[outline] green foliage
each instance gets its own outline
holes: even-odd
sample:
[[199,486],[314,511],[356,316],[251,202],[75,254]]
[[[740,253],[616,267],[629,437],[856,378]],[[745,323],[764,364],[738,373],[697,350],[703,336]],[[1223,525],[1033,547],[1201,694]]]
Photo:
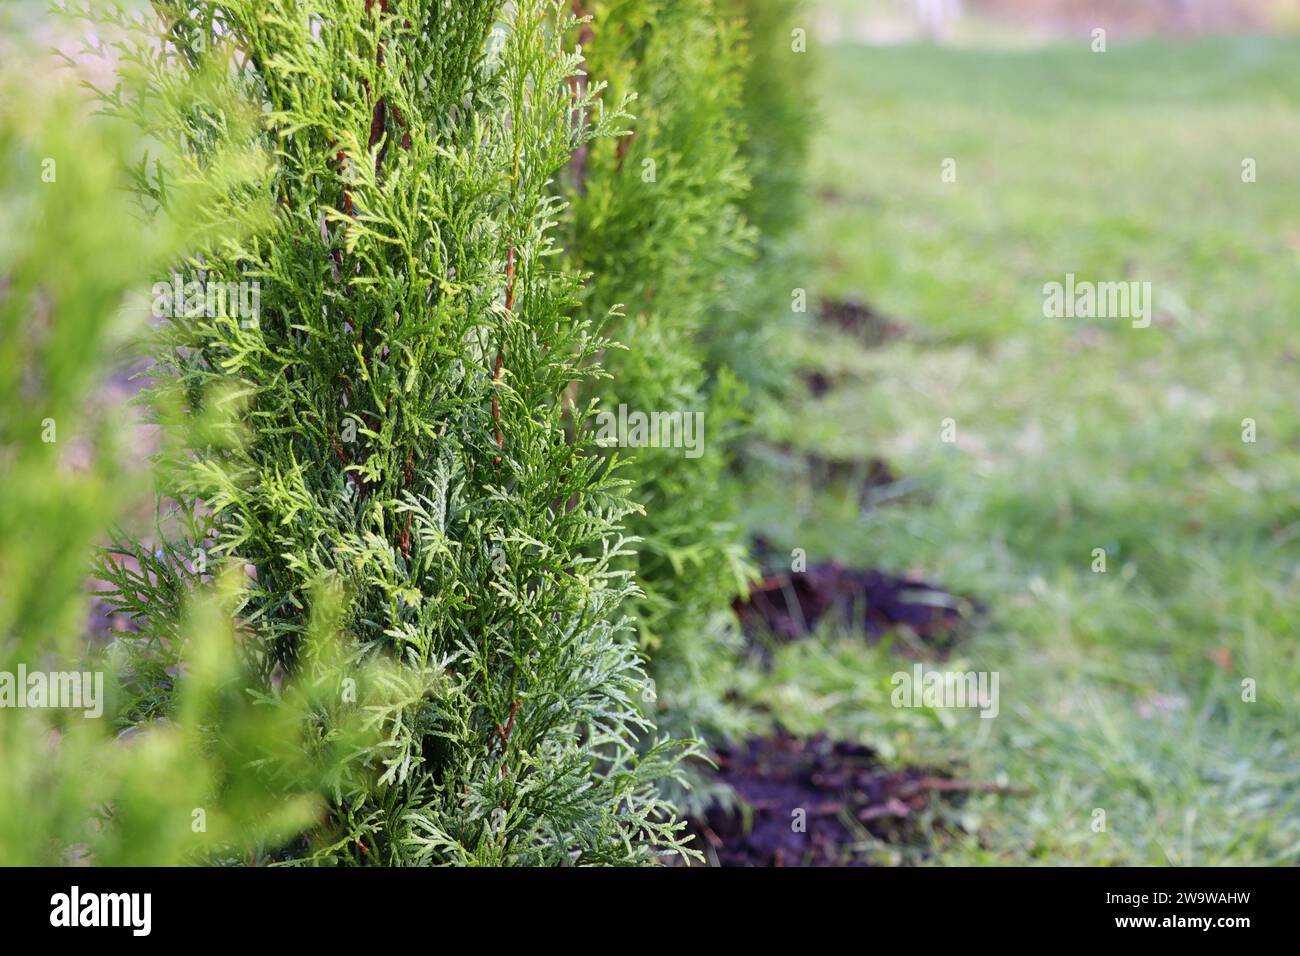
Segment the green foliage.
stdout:
[[[189,609],[172,637],[187,650],[185,670],[168,673],[174,720],[120,735],[118,716],[127,697],[118,683],[118,661],[129,651],[127,642],[87,648],[82,639],[87,611],[84,579],[90,546],[140,489],[127,459],[121,408],[102,398],[102,378],[144,318],[138,304],[127,305],[152,273],[196,236],[186,219],[210,196],[197,189],[177,189],[171,199],[179,218],[157,217],[146,223],[128,199],[136,142],[122,125],[89,120],[83,103],[45,69],[15,49],[0,72],[0,195],[9,216],[0,247],[0,604],[0,857],[7,865],[68,863],[80,859],[111,866],[239,857],[260,841],[283,839],[312,822],[325,763],[301,751],[272,778],[258,765],[303,728],[311,706],[305,691],[258,702],[247,695],[229,618],[218,606],[236,599],[234,581]],[[73,674],[80,683],[79,707],[18,707],[17,702],[55,704],[27,695],[32,674]],[[341,723],[334,744],[356,748],[365,738],[343,735]],[[319,630],[313,638],[323,648],[330,638]]]
[[[688,458],[680,448],[636,448],[637,495],[646,511],[632,526],[642,539],[636,570],[646,596],[633,604],[642,641],[650,651],[664,721],[727,735],[743,728],[742,714],[722,702],[738,645],[732,600],[745,592],[753,572],[736,521],[739,490],[732,475],[734,452],[752,408],[751,386],[770,389],[780,363],[767,347],[771,327],[789,315],[789,278],[783,272],[786,238],[801,208],[794,182],[806,139],[801,64],[789,48],[793,3],[614,1],[589,5],[594,21],[580,39],[587,72],[594,81],[609,81],[611,94],[635,92],[633,133],[616,141],[594,143],[571,167],[567,185],[574,204],[568,253],[592,274],[584,303],[593,317],[619,305],[626,314],[614,334],[628,350],[605,358],[613,377],[600,388],[604,407],[650,411],[704,411],[704,455]],[[755,196],[752,178],[784,194],[771,200]],[[775,108],[780,123],[770,126],[765,110]]]
[[[131,117],[158,100],[165,116],[150,132],[182,154],[176,167],[146,159],[136,186],[145,205],[168,209],[172,178],[202,177],[218,155],[260,145],[275,159],[255,189],[229,188],[212,213],[273,204],[265,225],[241,235],[216,232],[175,265],[181,283],[258,283],[260,307],[253,317],[223,309],[169,315],[162,325],[150,405],[178,439],[161,461],[163,545],[120,539],[100,570],[114,584],[114,601],[141,628],[131,687],[140,717],[172,710],[165,674],[177,661],[172,639],[186,594],[207,587],[209,575],[181,557],[197,553],[249,576],[235,613],[257,691],[320,681],[329,670],[312,651],[313,593],[337,592],[350,667],[387,663],[374,712],[382,740],[339,772],[326,819],[302,840],[273,849],[275,857],[317,863],[633,864],[682,847],[671,810],[658,795],[660,778],[673,775],[683,744],[664,741],[637,752],[654,727],[639,711],[646,681],[621,608],[639,590],[621,562],[634,542],[621,527],[634,511],[618,461],[598,455],[585,425],[594,410],[561,402],[566,386],[603,375],[594,359],[610,346],[591,319],[574,319],[580,277],[557,264],[554,225],[563,208],[547,184],[579,148],[617,133],[624,114],[569,91],[579,61],[562,47],[575,22],[559,4],[356,0],[169,0],[156,4],[168,43],[133,47],[121,85],[105,96],[111,112]],[[224,98],[237,94],[259,110],[260,126],[247,136],[231,123]],[[222,408],[234,411],[241,429],[178,429]]]
[[593,143],[571,168],[567,184],[574,203],[568,251],[575,264],[592,273],[583,304],[592,318],[618,307],[623,315],[614,334],[628,349],[604,358],[613,378],[599,383],[602,406],[644,412],[703,413],[703,454],[689,457],[683,448],[636,447],[637,496],[646,510],[631,525],[641,539],[635,567],[645,594],[631,602],[643,645],[651,652],[662,717],[674,727],[735,728],[718,694],[737,638],[730,600],[745,589],[751,570],[733,519],[735,507],[728,479],[730,447],[742,422],[743,391],[728,368],[708,369],[699,344],[703,328],[730,310],[735,277],[752,257],[755,238],[740,209],[750,183],[740,153],[744,45],[741,29],[710,0],[652,1],[592,4],[593,22],[579,40],[591,82],[608,82],[610,100],[635,92],[635,121],[629,137]]

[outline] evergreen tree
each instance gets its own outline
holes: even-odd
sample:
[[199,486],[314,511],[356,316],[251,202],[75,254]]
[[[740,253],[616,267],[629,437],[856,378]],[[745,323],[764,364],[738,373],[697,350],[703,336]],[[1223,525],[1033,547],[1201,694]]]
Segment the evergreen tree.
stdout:
[[746,724],[743,713],[724,702],[739,642],[731,606],[752,575],[738,522],[738,503],[744,496],[731,467],[759,396],[779,394],[790,374],[774,344],[788,328],[802,198],[800,185],[808,135],[809,73],[799,0],[576,0],[575,8],[594,17],[578,40],[591,81],[608,82],[610,95],[635,95],[633,132],[620,140],[596,142],[577,155],[565,184],[574,204],[567,251],[575,262],[592,273],[584,303],[593,318],[620,304],[626,315],[613,333],[628,349],[604,358],[613,378],[600,382],[604,408],[704,414],[704,455],[688,458],[680,448],[635,448],[637,497],[646,510],[632,525],[641,538],[636,571],[646,594],[632,603],[660,696],[661,718],[674,727],[724,735],[738,733]]
[[662,717],[676,730],[735,731],[739,726],[721,698],[738,639],[730,602],[745,590],[751,571],[735,520],[736,495],[728,474],[733,445],[743,419],[743,391],[726,365],[710,367],[701,343],[707,327],[731,314],[735,284],[753,259],[754,236],[741,211],[750,185],[743,157],[742,88],[746,52],[741,24],[712,0],[614,0],[577,6],[594,17],[579,43],[591,83],[608,83],[607,98],[636,95],[631,135],[592,143],[570,168],[567,184],[574,205],[567,252],[575,263],[592,273],[583,301],[592,319],[618,306],[626,314],[613,333],[627,348],[604,359],[613,377],[598,384],[603,408],[645,415],[656,413],[703,417],[699,448],[645,447],[651,436],[614,436],[635,448],[637,495],[645,510],[631,525],[641,539],[635,568],[645,594],[631,600],[642,643],[650,653]]
[[[167,665],[184,598],[208,582],[184,557],[198,552],[248,571],[236,619],[260,692],[320,679],[323,666],[311,640],[314,594],[337,593],[353,666],[377,659],[395,663],[377,710],[384,741],[361,755],[363,774],[339,774],[326,821],[278,855],[318,863],[636,863],[682,847],[671,809],[658,794],[663,776],[676,774],[681,743],[635,747],[655,730],[639,707],[647,683],[622,610],[640,592],[621,563],[634,542],[622,528],[634,509],[617,457],[599,455],[588,426],[595,406],[565,407],[565,388],[602,377],[596,358],[609,353],[596,312],[575,319],[580,277],[559,262],[553,226],[563,210],[549,183],[580,149],[611,142],[625,118],[619,100],[573,85],[580,61],[563,47],[576,22],[564,4],[539,0],[156,0],[165,43],[134,48],[135,71],[107,97],[111,111],[132,117],[159,101],[167,115],[147,130],[183,156],[178,169],[146,160],[136,182],[143,203],[166,210],[173,177],[202,177],[237,135],[212,97],[180,95],[196,77],[231,86],[260,110],[262,124],[250,141],[274,155],[274,165],[253,190],[231,187],[224,203],[272,202],[270,221],[248,237],[216,236],[176,264],[171,296],[159,293],[164,318],[152,404],[161,420],[190,419],[215,406],[238,408],[243,439],[177,442],[162,468],[165,543],[120,540],[103,564],[117,603],[141,627],[132,689],[140,718],[170,711]],[[257,309],[177,308],[175,291],[257,283]]]
[[[216,157],[209,183],[171,184],[172,215],[144,220],[128,200],[136,142],[124,125],[89,121],[85,103],[63,78],[52,78],[49,55],[29,56],[35,34],[50,23],[36,14],[20,23],[2,12],[0,51],[0,195],[9,217],[0,243],[0,666],[0,859],[7,865],[172,864],[199,859],[241,859],[261,842],[283,840],[311,824],[335,764],[328,751],[364,748],[370,738],[342,719],[311,748],[295,746],[322,710],[337,709],[328,685],[302,685],[273,698],[250,699],[228,612],[239,582],[228,574],[206,599],[189,606],[169,640],[187,666],[167,673],[172,719],[126,734],[118,717],[129,696],[118,686],[117,662],[133,636],[83,642],[88,609],[85,581],[91,545],[147,486],[128,462],[134,430],[120,403],[104,400],[105,380],[122,354],[131,355],[146,312],[140,304],[151,274],[190,243],[203,240],[203,208],[214,200],[213,181],[236,184],[255,174],[257,165]],[[326,658],[332,631],[320,620],[310,639]],[[228,235],[241,228],[234,218],[226,222]]]

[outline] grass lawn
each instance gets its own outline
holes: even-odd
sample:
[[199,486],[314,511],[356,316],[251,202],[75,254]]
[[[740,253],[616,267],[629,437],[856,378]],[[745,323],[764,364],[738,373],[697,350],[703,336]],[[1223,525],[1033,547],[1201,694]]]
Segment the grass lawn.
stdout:
[[[771,665],[746,674],[746,692],[793,730],[857,738],[899,761],[958,762],[965,777],[1026,788],[1026,795],[972,795],[959,815],[936,827],[932,863],[1222,864],[1300,862],[1300,73],[1300,40],[1241,38],[1117,44],[1101,55],[1080,44],[1007,52],[912,47],[832,47],[823,58],[821,128],[814,158],[816,190],[806,284],[813,299],[858,296],[908,331],[876,349],[822,328],[791,343],[804,366],[831,376],[836,388],[764,414],[771,441],[829,456],[886,459],[901,480],[870,508],[771,471],[748,514],[753,529],[786,550],[899,572],[916,570],[986,604],[988,614],[942,669],[999,672],[1000,716],[984,721],[970,711],[894,709],[889,675],[910,667],[899,639],[874,647],[833,632],[782,648]],[[1082,281],[1151,281],[1155,307],[1149,329],[1122,319],[1044,318],[1042,286],[1070,273]],[[1243,159],[1255,160],[1257,182],[1242,182]],[[956,182],[942,180],[943,160],[955,159]],[[1243,442],[1243,419],[1253,419],[1257,441]],[[1093,571],[1095,549],[1105,549],[1106,572]],[[1256,700],[1243,701],[1243,680],[1255,681]],[[956,442],[941,440],[945,418],[955,427]]]

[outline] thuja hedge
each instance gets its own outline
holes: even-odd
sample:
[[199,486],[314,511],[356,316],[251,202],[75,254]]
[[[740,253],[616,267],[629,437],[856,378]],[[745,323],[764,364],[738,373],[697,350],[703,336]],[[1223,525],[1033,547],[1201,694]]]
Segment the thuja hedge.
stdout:
[[[591,144],[567,178],[572,214],[567,253],[591,277],[584,291],[584,309],[589,318],[619,310],[610,333],[625,347],[604,357],[611,377],[593,384],[604,408],[643,414],[679,413],[702,434],[691,436],[699,447],[637,447],[634,494],[644,510],[628,522],[639,538],[635,569],[643,592],[631,603],[642,644],[651,657],[659,713],[679,732],[724,732],[735,728],[735,717],[723,704],[721,691],[737,641],[731,600],[746,588],[751,573],[735,518],[737,496],[729,480],[730,451],[743,414],[741,387],[728,367],[707,368],[700,338],[705,325],[726,320],[738,282],[752,265],[756,236],[739,209],[750,185],[743,158],[742,85],[746,51],[741,22],[711,0],[648,0],[595,5],[595,19],[582,31],[580,48],[591,81],[608,83],[607,100],[636,95],[631,135]],[[623,435],[623,443],[646,445],[634,435]]]
[[[143,18],[96,11],[97,30],[124,33],[118,83],[100,94],[105,113],[133,124],[148,142],[128,178],[149,227],[181,223],[172,257],[138,257],[100,297],[128,283],[151,287],[158,319],[146,406],[166,437],[156,463],[158,518],[149,534],[118,533],[97,566],[109,600],[133,625],[111,645],[116,726],[145,734],[153,765],[113,749],[120,789],[100,794],[114,811],[89,853],[100,862],[149,859],[332,864],[635,864],[687,853],[670,793],[699,742],[670,739],[658,727],[726,732],[739,724],[716,703],[736,634],[729,607],[749,573],[731,499],[730,459],[751,388],[763,388],[766,362],[747,351],[769,316],[782,224],[751,186],[775,178],[783,154],[763,137],[802,137],[793,122],[773,134],[758,128],[753,49],[787,45],[782,15],[754,16],[745,0],[576,4],[538,0],[156,0]],[[601,447],[595,416],[616,405],[704,414],[704,454]],[[189,850],[162,835],[207,807],[217,824]],[[200,294],[215,287],[246,291],[215,308]],[[146,786],[149,767],[167,766],[166,785]],[[772,68],[799,73],[798,60],[768,56]],[[54,825],[51,843],[75,841]]]
[[[189,446],[166,462],[164,488],[174,532],[164,545],[119,541],[101,572],[116,585],[115,602],[143,632],[132,644],[152,658],[134,670],[142,714],[165,708],[172,633],[182,596],[205,582],[188,555],[244,566],[249,576],[238,615],[244,643],[256,654],[262,693],[315,672],[307,642],[314,593],[334,587],[357,664],[376,658],[395,663],[406,683],[384,704],[383,741],[332,795],[321,825],[272,856],[311,862],[537,864],[633,863],[679,848],[679,824],[658,793],[684,745],[665,741],[637,749],[653,728],[641,710],[647,683],[623,607],[637,583],[617,562],[632,546],[621,525],[634,508],[619,462],[598,454],[585,423],[593,409],[564,403],[567,388],[602,374],[596,359],[609,345],[594,322],[575,316],[581,276],[559,262],[554,226],[562,207],[550,184],[582,145],[618,134],[626,118],[618,104],[601,105],[598,87],[573,91],[580,61],[563,46],[575,24],[565,5],[545,2],[301,0],[157,2],[169,39],[161,54],[140,47],[141,82],[109,97],[119,113],[152,96],[177,103],[167,125],[155,130],[200,166],[225,133],[220,114],[169,93],[177,72],[199,77],[215,63],[265,117],[260,139],[276,160],[263,188],[275,206],[269,226],[245,240],[213,243],[177,266],[185,282],[258,282],[259,315],[171,315],[164,321],[154,405],[196,411],[211,401],[239,402],[248,433],[240,443]],[[165,177],[142,176],[144,201],[166,206]]]
[[607,97],[636,96],[630,135],[584,147],[565,182],[572,209],[566,251],[591,277],[584,290],[585,311],[592,319],[618,308],[611,333],[625,348],[603,359],[610,376],[595,388],[606,409],[698,415],[703,433],[699,448],[655,447],[636,450],[635,495],[645,510],[628,522],[640,538],[635,568],[644,593],[632,602],[642,645],[650,655],[660,719],[678,732],[699,732],[710,738],[743,732],[747,715],[726,694],[739,646],[732,601],[746,592],[753,574],[741,525],[743,492],[732,475],[735,453],[756,401],[781,389],[784,368],[774,346],[788,318],[797,259],[792,245],[802,203],[802,172],[810,125],[806,27],[798,0],[591,0],[574,6],[595,15],[577,37],[590,78],[608,84]]

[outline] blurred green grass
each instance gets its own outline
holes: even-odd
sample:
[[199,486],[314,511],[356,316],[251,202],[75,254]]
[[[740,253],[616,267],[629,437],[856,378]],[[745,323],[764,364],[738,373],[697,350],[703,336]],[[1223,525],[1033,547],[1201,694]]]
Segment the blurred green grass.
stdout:
[[[790,343],[804,366],[832,375],[836,389],[765,414],[771,440],[823,455],[886,458],[911,491],[874,509],[772,473],[749,513],[753,529],[784,548],[897,571],[916,569],[988,604],[991,613],[949,666],[1001,672],[1001,717],[895,711],[889,704],[889,674],[908,665],[894,650],[831,634],[779,652],[771,673],[755,668],[745,690],[794,730],[826,730],[876,745],[898,760],[963,761],[970,777],[1030,788],[1028,797],[972,796],[952,835],[936,840],[937,861],[1153,864],[1295,863],[1300,860],[1300,174],[1300,39],[1249,37],[1121,44],[1095,55],[1083,43],[1022,52],[832,46],[824,56],[822,127],[814,154],[817,201],[808,235],[814,298],[862,297],[909,334],[874,350],[823,328]],[[1070,272],[1082,279],[1152,281],[1156,321],[1141,330],[1120,319],[1044,319],[1041,286]],[[1107,549],[1107,574],[1091,572],[1093,548]],[[1256,160],[1259,181],[1242,183],[1242,159]],[[940,441],[941,421],[956,421],[957,444]],[[1257,681],[1258,701],[1242,702],[1242,679]],[[943,159],[956,159],[957,182],[941,181]],[[1242,442],[1244,418],[1256,421],[1258,442]],[[1106,810],[1107,832],[1092,832],[1093,809]]]

